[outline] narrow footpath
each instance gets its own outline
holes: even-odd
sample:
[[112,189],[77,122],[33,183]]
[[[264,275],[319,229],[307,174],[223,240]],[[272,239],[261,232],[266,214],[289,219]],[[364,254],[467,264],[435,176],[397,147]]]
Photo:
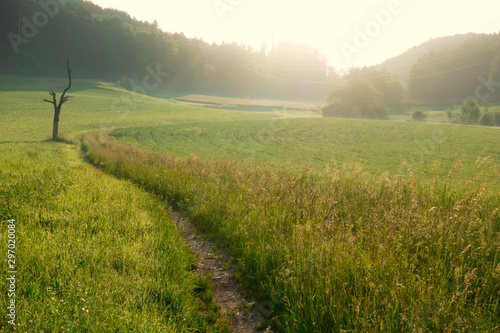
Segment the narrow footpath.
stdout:
[[[240,292],[236,281],[233,277],[234,267],[227,267],[231,260],[230,256],[220,249],[204,235],[197,232],[193,224],[179,213],[170,210],[170,216],[185,240],[193,251],[198,254],[198,266],[194,272],[201,275],[206,275],[211,274],[214,287],[214,297],[216,302],[221,306],[221,310],[224,316],[230,319],[232,326],[232,332],[241,333],[259,332],[256,328],[262,321],[262,316],[249,307],[244,295]],[[269,328],[262,332],[272,332]]]
[[[197,267],[194,271],[196,274],[205,275],[211,274],[214,287],[214,298],[218,305],[220,305],[222,314],[231,321],[232,332],[237,333],[248,333],[259,332],[272,333],[273,331],[269,328],[262,330],[256,329],[263,322],[263,317],[248,305],[249,303],[240,291],[237,283],[233,276],[234,270],[234,266],[228,266],[231,261],[231,257],[224,251],[220,249],[204,235],[198,232],[194,226],[189,220],[170,208],[169,213],[170,217],[183,237],[190,247],[198,256],[198,263]],[[82,148],[81,156],[85,162],[95,167],[86,157]]]

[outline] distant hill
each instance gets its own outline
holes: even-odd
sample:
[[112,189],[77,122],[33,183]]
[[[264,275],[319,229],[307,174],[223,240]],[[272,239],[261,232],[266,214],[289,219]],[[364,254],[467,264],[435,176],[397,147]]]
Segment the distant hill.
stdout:
[[399,78],[402,84],[406,87],[407,85],[407,77],[411,68],[421,57],[430,52],[442,50],[448,47],[460,44],[467,40],[479,37],[484,35],[472,33],[466,34],[459,34],[452,36],[443,37],[432,39],[410,49],[398,56],[389,59],[374,67],[379,70],[385,69]]
[[[376,88],[381,91],[376,85],[383,85],[394,80],[401,82],[406,89],[406,104],[460,104],[466,99],[474,99],[477,103],[490,102],[496,103],[500,101],[500,34],[495,33],[487,34],[468,33],[464,34],[433,39],[412,48],[400,55],[389,59],[376,66],[354,69],[349,74],[350,76],[363,77],[371,81]],[[392,92],[397,85],[384,90],[384,95]]]
[[[338,76],[316,49],[305,45],[292,43],[281,43],[268,53],[257,51],[245,46],[234,43],[210,44],[196,38],[188,38],[182,34],[162,31],[156,21],[151,23],[138,21],[125,12],[102,8],[89,1],[79,0],[52,1],[49,7],[45,1],[0,0],[0,74],[45,77],[65,77],[65,62],[69,58],[75,79],[89,79],[116,82],[126,89],[144,94],[160,96],[195,94],[206,94],[235,97],[257,97],[275,99],[319,99],[324,97]],[[0,89],[9,89],[8,84],[1,84]]]

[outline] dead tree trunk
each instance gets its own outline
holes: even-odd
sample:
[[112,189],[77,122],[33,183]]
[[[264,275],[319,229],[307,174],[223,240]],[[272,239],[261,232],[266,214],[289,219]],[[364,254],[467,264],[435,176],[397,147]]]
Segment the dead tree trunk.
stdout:
[[68,92],[71,87],[72,82],[71,75],[71,70],[69,67],[69,58],[67,61],[67,68],[69,80],[69,84],[67,88],[63,91],[63,93],[60,98],[59,103],[57,103],[56,97],[56,93],[53,91],[50,92],[51,97],[52,95],[52,100],[48,100],[44,99],[44,101],[53,104],[54,108],[53,131],[52,139],[54,140],[58,138],[58,128],[61,109],[62,105],[70,98],[70,96],[66,96],[67,90]]

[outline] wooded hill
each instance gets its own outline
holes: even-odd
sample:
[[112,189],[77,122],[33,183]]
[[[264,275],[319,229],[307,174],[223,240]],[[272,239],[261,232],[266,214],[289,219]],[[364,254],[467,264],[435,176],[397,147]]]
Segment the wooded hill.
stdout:
[[[123,86],[129,89],[145,86],[144,80],[155,71],[162,73],[161,87],[147,92],[154,94],[160,91],[202,93],[250,97],[255,96],[289,98],[324,98],[337,76],[317,50],[305,45],[298,45],[291,43],[279,45],[272,50],[253,50],[247,46],[235,44],[209,44],[199,39],[188,38],[181,34],[160,31],[157,23],[139,22],[123,12],[102,8],[88,1],[76,0],[44,0],[40,2],[23,0],[21,9],[19,0],[0,0],[0,73],[36,76],[63,76],[65,59],[70,58],[75,77],[107,80],[114,82],[120,80]],[[154,86],[155,82],[151,79],[148,86]]]
[[466,34],[459,34],[452,36],[440,37],[431,39],[419,45],[413,47],[401,54],[388,59],[379,65],[373,67],[376,69],[385,69],[398,77],[402,84],[406,87],[408,74],[412,66],[423,56],[433,51],[439,51],[459,44],[478,35],[473,33]]
[[[471,33],[434,39],[415,47],[396,57],[389,59],[377,66],[351,69],[344,79],[360,78],[369,80],[376,89],[382,92],[385,105],[394,105],[399,103],[410,104],[462,104],[463,100],[471,98],[479,103],[485,100],[492,102],[500,102],[500,34],[475,34]],[[400,98],[403,94],[402,89],[404,89],[406,98]],[[403,84],[404,88],[399,83]]]
[[489,35],[475,35],[457,45],[448,47],[441,50],[432,51],[419,58],[411,68],[407,79],[409,96],[412,100],[434,102],[460,102],[465,98],[474,98],[478,100],[500,101],[500,34],[493,34]]
[[[64,77],[65,60],[69,57],[76,78],[96,79],[118,82],[127,89],[156,96],[165,96],[190,93],[242,97],[254,97],[280,99],[325,99],[334,84],[339,84],[353,76],[368,78],[378,90],[382,91],[385,104],[401,103],[401,96],[406,96],[404,103],[441,103],[460,102],[465,98],[474,94],[482,84],[480,97],[486,97],[490,101],[500,101],[500,87],[493,82],[500,82],[500,34],[485,35],[469,34],[431,40],[381,64],[370,68],[352,69],[344,79],[318,50],[309,46],[287,43],[258,50],[239,44],[210,44],[196,38],[188,38],[182,34],[163,32],[156,23],[141,22],[120,11],[102,8],[88,1],[78,0],[0,0],[0,73],[33,76]],[[408,90],[403,93],[396,76]]]

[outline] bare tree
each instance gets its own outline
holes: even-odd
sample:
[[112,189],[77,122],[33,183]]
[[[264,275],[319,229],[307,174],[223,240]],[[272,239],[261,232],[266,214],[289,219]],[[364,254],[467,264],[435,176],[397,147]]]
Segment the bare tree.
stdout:
[[69,66],[69,59],[67,59],[67,68],[69,80],[69,84],[67,88],[63,91],[63,93],[60,98],[59,103],[57,103],[56,97],[56,93],[53,91],[50,92],[51,97],[52,95],[52,100],[43,99],[45,100],[43,101],[53,104],[54,108],[53,132],[53,140],[57,139],[58,137],[58,131],[59,119],[62,105],[66,102],[67,102],[70,97],[71,96],[66,96],[67,90],[68,92],[71,87],[72,82],[71,75],[71,70]]

